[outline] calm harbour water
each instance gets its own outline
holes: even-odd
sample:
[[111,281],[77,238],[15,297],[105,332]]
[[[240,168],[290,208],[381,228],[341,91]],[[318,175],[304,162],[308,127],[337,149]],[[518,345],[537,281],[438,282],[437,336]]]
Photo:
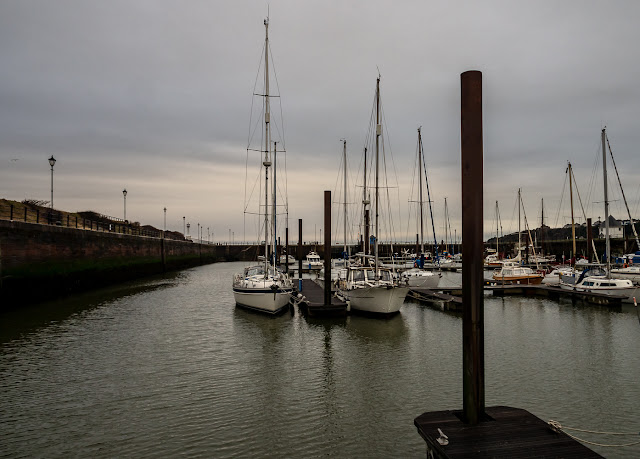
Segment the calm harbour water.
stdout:
[[[232,274],[244,266],[239,263],[210,265],[0,315],[0,457],[176,457],[425,457],[425,445],[413,425],[413,418],[426,411],[461,408],[461,318],[409,301],[395,318],[384,320],[354,316],[334,321],[310,320],[298,314],[271,318],[235,308],[231,287]],[[640,324],[632,306],[621,311],[534,298],[486,298],[485,305],[486,404],[525,408],[545,420],[554,419],[566,426],[596,430],[640,432]],[[640,445],[629,448],[591,448],[608,457],[640,457]],[[601,443],[619,443],[638,439],[580,435]],[[460,274],[447,274],[447,283],[459,284]]]

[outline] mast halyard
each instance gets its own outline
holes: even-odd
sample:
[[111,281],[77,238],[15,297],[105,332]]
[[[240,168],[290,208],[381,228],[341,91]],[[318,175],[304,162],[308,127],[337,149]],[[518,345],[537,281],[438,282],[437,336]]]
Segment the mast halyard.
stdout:
[[607,277],[610,277],[610,238],[609,215],[609,211],[608,190],[607,185],[606,152],[606,144],[605,146],[606,138],[606,127],[602,129],[601,135],[603,162],[604,193],[605,219],[605,229],[606,251],[606,255]]
[[519,187],[518,192],[518,250],[518,256],[520,256],[521,252],[521,216],[520,212],[521,210],[521,190]]
[[571,216],[572,238],[572,246],[573,250],[572,259],[574,260],[572,264],[575,265],[575,260],[577,255],[576,252],[576,246],[575,227],[574,212],[573,203],[572,180],[572,167],[570,162],[568,162],[569,182],[570,194]]
[[272,156],[273,160],[273,168],[272,191],[272,240],[271,238],[272,248],[271,252],[272,254],[272,264],[275,268],[278,262],[277,247],[277,192],[276,184],[277,166],[277,142],[274,142],[274,147]]
[[544,230],[544,198],[541,198],[541,226],[540,231],[541,241],[540,243],[541,251],[544,252],[544,241],[545,243],[544,235],[545,231]]
[[622,185],[613,154],[612,150],[609,143],[608,136],[606,140],[616,175],[623,199],[629,218],[631,227],[637,244],[638,250],[640,250],[640,240],[636,231],[635,227],[634,220],[631,215],[631,214],[626,198]]
[[380,123],[380,76],[378,76],[376,86],[376,153],[376,165],[375,188],[375,237],[374,241],[375,269],[375,278],[379,280],[379,270],[378,261],[379,255],[378,250],[379,228],[379,139],[382,133],[382,127]]
[[363,194],[363,202],[364,225],[364,244],[363,251],[366,256],[370,253],[370,245],[369,241],[370,225],[369,206],[370,202],[367,196],[367,149],[365,146],[364,151],[364,171]]
[[344,173],[344,192],[343,196],[344,200],[344,220],[343,224],[344,236],[343,257],[348,260],[347,247],[347,171],[346,142],[346,138],[343,141],[343,163]]
[[448,254],[449,252],[450,232],[449,230],[448,223],[447,223],[449,219],[448,212],[447,197],[445,197],[444,200],[444,220],[445,240],[444,238],[445,246],[445,250]]
[[498,229],[499,223],[499,217],[498,202],[496,199],[496,257],[499,257],[499,227]]
[[420,246],[421,254],[424,254],[424,246],[423,209],[423,198],[422,175],[422,149],[421,130],[421,126],[418,130],[418,151],[419,173],[419,197],[420,219],[419,227],[420,237]]

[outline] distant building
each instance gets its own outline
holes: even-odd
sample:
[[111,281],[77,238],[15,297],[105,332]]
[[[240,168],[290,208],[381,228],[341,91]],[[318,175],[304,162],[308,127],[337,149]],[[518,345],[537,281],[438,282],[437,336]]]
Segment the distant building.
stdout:
[[[615,219],[613,216],[609,216],[609,234],[610,238],[615,239],[624,239],[624,233],[623,226],[620,221]],[[605,235],[605,222],[597,222],[599,237],[604,239]]]

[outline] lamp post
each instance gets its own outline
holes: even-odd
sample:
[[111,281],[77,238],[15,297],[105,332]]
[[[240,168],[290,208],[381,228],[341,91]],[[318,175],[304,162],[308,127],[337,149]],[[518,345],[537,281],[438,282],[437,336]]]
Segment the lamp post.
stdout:
[[52,155],[48,160],[51,167],[51,200],[50,204],[51,212],[50,219],[52,218],[53,208],[53,176],[54,166],[56,162],[56,160]]
[[208,236],[207,241],[208,244],[210,244],[210,227],[207,227]]
[[187,217],[183,216],[183,236],[186,236],[186,232],[184,231],[186,231],[185,220],[186,218]]
[[124,189],[123,189],[124,207],[124,217],[123,219],[126,223],[126,200],[127,192],[126,188]]
[[200,225],[201,224],[197,223],[197,236],[200,241]]
[[163,238],[164,238],[166,230],[166,207],[164,207],[164,216],[163,233]]

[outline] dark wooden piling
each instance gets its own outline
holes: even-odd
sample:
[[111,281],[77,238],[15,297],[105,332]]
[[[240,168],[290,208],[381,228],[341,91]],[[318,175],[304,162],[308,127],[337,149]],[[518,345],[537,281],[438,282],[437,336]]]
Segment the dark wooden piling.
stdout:
[[484,353],[483,254],[483,161],[482,108],[482,73],[478,71],[466,71],[461,76],[461,155],[462,177],[462,231],[463,251],[465,258],[462,269],[463,327],[463,410],[465,422],[474,426],[483,418],[485,403],[484,378]]
[[324,234],[325,234],[324,241],[324,305],[331,305],[331,190],[324,190],[324,225],[325,229]]

